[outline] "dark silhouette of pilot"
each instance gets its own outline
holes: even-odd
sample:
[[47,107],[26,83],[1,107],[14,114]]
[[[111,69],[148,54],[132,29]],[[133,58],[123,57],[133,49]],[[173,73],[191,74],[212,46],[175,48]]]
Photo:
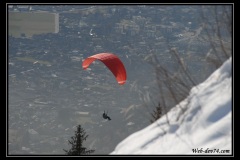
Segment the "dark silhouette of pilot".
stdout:
[[111,119],[107,114],[107,112],[106,114],[104,110],[103,117],[105,119],[111,120]]

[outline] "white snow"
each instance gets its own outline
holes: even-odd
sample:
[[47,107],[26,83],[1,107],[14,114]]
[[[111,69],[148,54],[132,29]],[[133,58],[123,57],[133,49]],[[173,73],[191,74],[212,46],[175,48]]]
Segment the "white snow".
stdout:
[[[177,155],[194,155],[198,154],[203,155],[207,154],[210,155],[231,155],[232,153],[232,58],[230,58],[204,82],[192,88],[188,97],[169,111],[166,115],[162,117],[154,123],[143,129],[131,135],[117,145],[114,151],[110,153],[111,155],[122,154],[126,155],[133,154],[137,155],[141,154],[148,155]],[[196,154],[193,150],[198,151]]]

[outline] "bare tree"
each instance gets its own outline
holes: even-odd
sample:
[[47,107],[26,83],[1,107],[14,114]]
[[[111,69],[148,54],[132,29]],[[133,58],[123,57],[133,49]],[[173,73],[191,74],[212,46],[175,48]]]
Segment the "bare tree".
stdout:
[[[150,55],[146,58],[150,65],[152,65],[155,71],[156,80],[158,88],[159,96],[158,101],[159,99],[158,105],[155,106],[155,110],[151,114],[153,119],[149,120],[152,123],[163,115],[167,113],[171,108],[180,102],[187,97],[192,87],[200,83],[201,82],[194,77],[194,72],[187,66],[191,66],[187,63],[192,61],[192,56],[189,50],[192,44],[191,42],[194,40],[203,41],[208,44],[209,48],[208,52],[202,53],[200,57],[201,61],[196,61],[195,65],[202,63],[201,66],[208,68],[212,68],[211,72],[212,72],[222,65],[228,58],[232,56],[232,10],[231,5],[217,5],[215,6],[201,6],[201,11],[200,15],[201,19],[201,24],[199,28],[195,30],[193,34],[188,37],[184,37],[187,43],[187,56],[180,55],[177,48],[170,46],[168,42],[166,42],[167,47],[168,45],[169,54],[172,58],[173,63],[168,65],[160,63],[159,58],[153,49],[151,50]],[[178,114],[181,114],[185,112],[188,106],[179,106],[182,112]],[[202,79],[206,79],[210,72],[201,74]],[[171,64],[176,67],[169,67]]]

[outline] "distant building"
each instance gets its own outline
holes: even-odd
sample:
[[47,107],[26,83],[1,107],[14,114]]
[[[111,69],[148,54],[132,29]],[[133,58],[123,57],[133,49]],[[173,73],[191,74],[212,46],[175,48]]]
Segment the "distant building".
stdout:
[[59,31],[59,14],[55,13],[43,12],[9,12],[8,15],[8,25],[9,35],[16,37],[21,37],[21,35],[24,35],[24,37],[31,37],[34,35],[46,33],[58,33]]

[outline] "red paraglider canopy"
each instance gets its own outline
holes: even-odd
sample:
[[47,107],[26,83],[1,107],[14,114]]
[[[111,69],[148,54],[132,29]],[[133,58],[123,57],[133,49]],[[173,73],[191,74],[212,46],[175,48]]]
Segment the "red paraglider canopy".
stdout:
[[91,63],[97,59],[104,63],[110,70],[114,75],[116,79],[117,80],[119,85],[123,85],[126,81],[127,76],[125,68],[121,60],[115,55],[111,53],[100,53],[91,56],[85,59],[82,64],[83,69],[87,69]]

